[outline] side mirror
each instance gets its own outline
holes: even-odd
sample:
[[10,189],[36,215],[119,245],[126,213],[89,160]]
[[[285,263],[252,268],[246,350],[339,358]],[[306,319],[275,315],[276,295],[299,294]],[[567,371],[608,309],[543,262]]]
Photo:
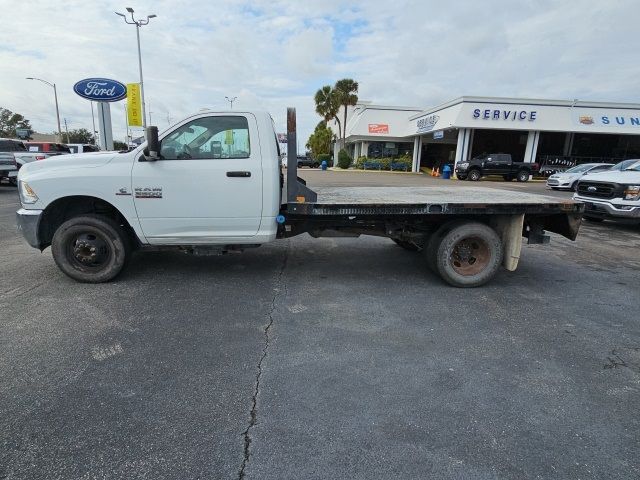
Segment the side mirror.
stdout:
[[146,129],[147,146],[144,152],[144,155],[147,161],[157,161],[160,157],[160,143],[158,137],[158,128],[155,126],[151,126]]

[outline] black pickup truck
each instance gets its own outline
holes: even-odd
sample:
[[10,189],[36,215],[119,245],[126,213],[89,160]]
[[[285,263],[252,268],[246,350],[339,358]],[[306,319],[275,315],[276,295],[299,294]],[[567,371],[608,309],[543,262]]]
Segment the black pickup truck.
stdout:
[[480,180],[483,176],[492,175],[500,175],[507,181],[511,181],[515,179],[519,182],[525,182],[529,180],[530,176],[538,172],[538,164],[513,161],[510,154],[496,153],[475,157],[468,161],[458,163],[455,170],[458,179],[476,181]]

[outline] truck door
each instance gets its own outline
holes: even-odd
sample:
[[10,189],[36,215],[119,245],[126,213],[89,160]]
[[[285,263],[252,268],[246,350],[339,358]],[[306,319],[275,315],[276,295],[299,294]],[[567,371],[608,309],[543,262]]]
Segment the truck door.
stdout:
[[184,122],[160,138],[160,159],[156,161],[145,161],[141,153],[134,163],[132,174],[132,186],[136,210],[144,234],[151,244],[214,243],[234,237],[253,237],[260,227],[262,211],[262,168],[257,123],[255,117],[247,112],[221,115],[203,114]]
[[493,154],[486,158],[484,172],[487,175],[496,175],[501,174],[508,173],[510,166],[510,156],[502,154]]

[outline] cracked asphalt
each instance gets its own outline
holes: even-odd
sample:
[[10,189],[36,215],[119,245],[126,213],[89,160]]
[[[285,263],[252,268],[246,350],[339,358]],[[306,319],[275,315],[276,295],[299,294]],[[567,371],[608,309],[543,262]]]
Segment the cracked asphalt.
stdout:
[[[526,246],[517,272],[501,272],[489,286],[472,290],[452,289],[427,272],[418,255],[401,249],[385,238],[313,239],[305,235],[235,255],[199,258],[177,253],[144,253],[134,256],[129,269],[115,282],[99,286],[76,284],[57,271],[48,249],[42,254],[28,247],[15,231],[14,212],[18,207],[15,188],[1,185],[0,200],[0,479],[388,479],[392,478],[485,479],[640,479],[640,227],[585,224],[576,243],[554,236],[549,246]],[[389,177],[352,177],[303,172],[311,184],[351,184],[374,181],[382,185]],[[538,191],[542,186],[483,182],[483,186]]]

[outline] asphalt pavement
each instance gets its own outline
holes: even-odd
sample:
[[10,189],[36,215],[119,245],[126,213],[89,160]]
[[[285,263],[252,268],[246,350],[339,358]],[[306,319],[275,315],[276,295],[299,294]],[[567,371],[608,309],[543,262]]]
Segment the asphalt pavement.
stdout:
[[[537,478],[634,479],[640,478],[640,303],[640,228],[609,224],[584,224],[577,243],[553,235],[551,245],[526,246],[517,272],[502,272],[486,287],[468,290],[450,288],[426,270],[419,254],[403,250],[386,238],[314,239],[304,235],[236,255],[197,257],[176,253],[138,253],[118,280],[104,285],[83,285],[66,278],[56,267],[48,250],[42,253],[28,247],[15,230],[14,211],[19,207],[15,188],[2,185],[0,197],[0,479],[391,479],[533,479]],[[421,176],[302,171],[311,185],[385,184],[439,181]],[[536,191],[545,185],[481,181],[482,186]]]

